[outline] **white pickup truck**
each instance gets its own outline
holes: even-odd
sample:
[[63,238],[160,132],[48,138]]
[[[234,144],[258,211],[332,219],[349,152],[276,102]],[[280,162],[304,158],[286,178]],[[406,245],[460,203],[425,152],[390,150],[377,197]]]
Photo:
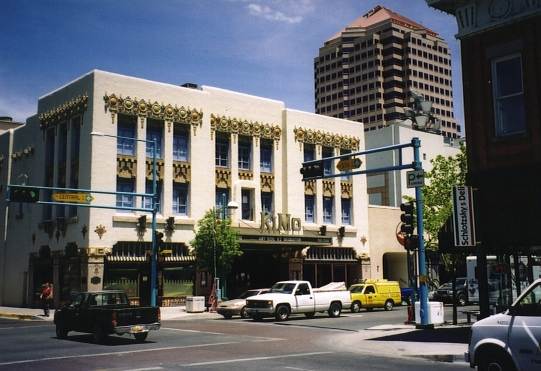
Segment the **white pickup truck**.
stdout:
[[274,316],[278,321],[284,321],[288,319],[290,314],[297,314],[304,313],[306,317],[313,317],[316,312],[322,312],[327,311],[330,317],[336,317],[340,316],[342,309],[351,307],[351,299],[349,291],[346,288],[344,283],[332,283],[318,289],[313,289],[309,281],[282,281],[274,284],[269,293],[247,298],[246,301],[246,313],[255,320],[260,320],[264,317],[270,317]]

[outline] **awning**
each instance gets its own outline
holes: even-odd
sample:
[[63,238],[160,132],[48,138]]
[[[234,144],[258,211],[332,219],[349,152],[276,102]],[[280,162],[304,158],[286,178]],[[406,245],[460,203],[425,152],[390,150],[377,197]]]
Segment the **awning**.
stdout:
[[310,247],[306,253],[305,262],[350,262],[354,263],[358,262],[356,257],[356,253],[354,249],[350,247]]
[[300,246],[304,247],[311,246],[332,246],[332,237],[317,237],[294,235],[274,235],[252,234],[239,234],[239,244],[275,245],[280,246],[288,245],[291,246]]

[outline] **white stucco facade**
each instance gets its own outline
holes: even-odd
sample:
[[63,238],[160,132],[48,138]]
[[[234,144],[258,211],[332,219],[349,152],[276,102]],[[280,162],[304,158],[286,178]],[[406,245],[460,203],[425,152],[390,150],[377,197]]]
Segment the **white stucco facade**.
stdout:
[[[206,86],[194,89],[95,70],[38,99],[38,115],[29,118],[25,126],[0,135],[0,154],[14,161],[3,161],[0,170],[2,185],[20,183],[23,178],[27,185],[76,188],[94,191],[117,191],[119,182],[133,183],[133,192],[145,194],[152,162],[147,155],[144,143],[138,142],[132,155],[119,154],[116,137],[90,135],[95,131],[112,136],[119,135],[119,121],[131,123],[136,139],[146,140],[151,121],[161,132],[161,154],[158,160],[158,176],[161,189],[160,211],[157,216],[158,231],[165,233],[164,240],[174,251],[171,256],[160,257],[162,271],[189,270],[194,293],[204,286],[205,278],[194,268],[194,257],[190,255],[190,242],[194,237],[197,221],[217,203],[216,195],[222,188],[240,207],[230,213],[232,224],[241,236],[241,248],[246,249],[246,259],[232,280],[242,280],[244,286],[265,282],[241,271],[257,260],[258,249],[265,252],[264,265],[280,264],[284,278],[312,275],[314,280],[338,279],[349,281],[359,278],[361,261],[369,256],[368,200],[365,175],[347,180],[338,178],[305,184],[299,171],[305,155],[305,145],[314,146],[315,158],[322,158],[322,147],[331,147],[336,155],[345,149],[356,151],[364,148],[363,128],[360,123],[288,109],[282,102]],[[3,198],[0,204],[0,249],[0,305],[32,305],[42,280],[55,282],[57,304],[73,290],[97,290],[106,287],[112,269],[120,272],[113,282],[127,282],[141,292],[148,279],[145,250],[151,242],[150,213],[147,218],[147,228],[138,228],[138,218],[145,213],[101,208],[65,208],[31,204],[6,203]],[[262,227],[262,191],[272,196],[272,213],[267,217],[299,218],[301,227],[271,231]],[[177,128],[187,135],[187,158],[180,161],[174,158]],[[216,141],[218,135],[228,142],[227,166],[216,166]],[[119,203],[115,194],[92,193],[91,206],[113,206]],[[260,145],[272,143],[272,169],[262,169]],[[187,188],[187,211],[179,212],[175,184]],[[239,141],[249,148],[249,169],[239,169]],[[306,222],[306,194],[315,199],[314,222]],[[325,223],[322,197],[333,200],[331,223],[327,209]],[[173,282],[180,282],[181,278],[169,279],[163,274],[163,291]],[[350,215],[344,220],[341,206],[350,204]],[[51,196],[41,190],[41,201],[49,201]],[[143,201],[139,197],[134,206],[143,207]],[[249,217],[242,218],[244,206]],[[323,236],[320,227],[324,225],[327,231]]]

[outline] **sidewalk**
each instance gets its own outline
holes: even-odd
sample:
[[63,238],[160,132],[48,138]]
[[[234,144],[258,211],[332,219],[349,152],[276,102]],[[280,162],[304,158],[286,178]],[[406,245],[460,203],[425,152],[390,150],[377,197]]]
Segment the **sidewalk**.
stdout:
[[[53,321],[54,317],[54,310],[50,309],[50,316],[48,317],[43,316],[43,309],[8,307],[0,307],[0,318],[7,318],[25,320],[34,320]],[[184,320],[207,319],[215,319],[222,318],[222,316],[216,313],[205,312],[197,313],[187,313],[185,306],[178,306],[176,307],[160,307],[161,320]]]
[[417,330],[414,325],[386,325],[376,326],[359,332],[343,335],[338,339],[333,337],[333,346],[338,345],[343,349],[354,352],[377,354],[392,357],[415,357],[444,362],[464,362],[464,354],[468,348],[470,325],[458,326],[447,324],[427,330]]

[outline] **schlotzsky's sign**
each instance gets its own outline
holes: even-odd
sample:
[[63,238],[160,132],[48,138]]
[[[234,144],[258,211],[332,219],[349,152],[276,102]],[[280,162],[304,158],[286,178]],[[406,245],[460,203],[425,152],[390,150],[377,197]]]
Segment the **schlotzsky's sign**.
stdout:
[[474,215],[473,199],[471,187],[463,186],[455,186],[453,189],[453,220],[454,240],[455,246],[461,247],[476,246]]

